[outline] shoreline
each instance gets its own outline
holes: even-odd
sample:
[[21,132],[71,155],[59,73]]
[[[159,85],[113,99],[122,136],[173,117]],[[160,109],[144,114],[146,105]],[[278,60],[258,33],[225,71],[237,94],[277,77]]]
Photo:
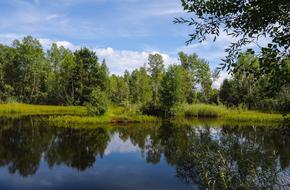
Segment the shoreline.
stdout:
[[13,118],[28,116],[47,116],[46,120],[50,125],[57,126],[68,126],[87,125],[110,124],[120,124],[122,125],[138,123],[159,123],[164,120],[172,121],[175,123],[191,123],[191,121],[201,121],[205,120],[208,121],[212,120],[221,123],[256,124],[261,124],[268,125],[281,123],[288,119],[289,121],[289,113],[284,118],[281,114],[273,113],[267,113],[256,111],[241,110],[224,108],[224,106],[219,106],[203,104],[196,104],[184,106],[180,106],[178,109],[178,113],[174,118],[163,119],[159,117],[146,115],[136,112],[126,112],[126,108],[122,107],[110,106],[108,112],[101,116],[87,116],[85,107],[81,106],[65,106],[43,105],[36,105],[17,103],[13,103],[11,104],[0,104],[0,116],[4,117]]

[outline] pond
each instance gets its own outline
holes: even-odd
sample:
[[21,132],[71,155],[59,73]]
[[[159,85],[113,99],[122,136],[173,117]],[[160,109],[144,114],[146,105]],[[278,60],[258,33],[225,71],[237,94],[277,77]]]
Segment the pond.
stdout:
[[36,122],[33,118],[7,119],[1,118],[0,123],[0,189],[136,189],[140,190],[155,189],[206,189],[290,189],[290,127],[285,125],[270,127],[246,126],[215,126],[206,124],[184,125],[174,125],[170,123],[164,123],[160,126],[149,125],[105,126],[89,129],[64,128],[58,127],[49,127],[42,123]]

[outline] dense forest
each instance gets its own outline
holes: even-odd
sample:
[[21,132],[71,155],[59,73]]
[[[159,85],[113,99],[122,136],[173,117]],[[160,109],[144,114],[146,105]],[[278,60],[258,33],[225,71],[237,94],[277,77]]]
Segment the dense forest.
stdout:
[[[20,102],[32,104],[75,105],[86,105],[92,114],[99,115],[104,113],[107,109],[109,104],[115,104],[124,106],[137,105],[142,113],[158,115],[169,115],[174,114],[174,106],[185,103],[194,103],[223,104],[230,107],[235,106],[241,106],[245,108],[271,111],[290,112],[290,80],[282,81],[273,80],[270,73],[257,78],[252,74],[259,70],[262,64],[252,51],[247,51],[240,55],[234,66],[240,68],[232,74],[231,78],[223,81],[220,89],[213,89],[212,84],[219,76],[217,69],[212,72],[206,60],[200,58],[195,54],[186,55],[183,51],[178,54],[180,62],[169,66],[165,69],[164,60],[160,54],[150,54],[144,67],[136,69],[131,72],[125,71],[122,76],[110,74],[105,60],[100,61],[95,52],[87,48],[83,48],[73,51],[52,43],[50,50],[44,50],[39,41],[31,36],[27,36],[20,41],[16,40],[9,46],[0,44],[0,102]],[[290,59],[284,59],[285,65],[280,74],[286,78],[290,76]]]

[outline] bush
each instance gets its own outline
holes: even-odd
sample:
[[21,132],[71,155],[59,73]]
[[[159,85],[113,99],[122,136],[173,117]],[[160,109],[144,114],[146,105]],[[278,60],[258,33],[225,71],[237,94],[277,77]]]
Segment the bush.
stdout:
[[107,94],[99,88],[95,88],[90,95],[88,104],[87,102],[86,105],[86,106],[88,113],[88,114],[93,115],[102,115],[107,111],[108,107],[108,101]]
[[15,102],[16,100],[15,96],[14,98],[13,96],[14,88],[11,86],[7,84],[5,84],[1,90],[0,88],[0,101],[3,102]]
[[152,103],[149,103],[145,105],[144,104],[141,108],[141,111],[142,113],[147,115],[162,116],[164,115],[164,112],[162,108],[161,107],[161,106],[156,105],[151,102]]

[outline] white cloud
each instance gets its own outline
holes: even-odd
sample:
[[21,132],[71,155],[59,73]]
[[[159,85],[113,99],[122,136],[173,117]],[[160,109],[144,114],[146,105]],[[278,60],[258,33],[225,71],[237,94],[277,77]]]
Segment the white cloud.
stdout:
[[[109,68],[111,74],[115,74],[119,75],[123,74],[125,70],[132,71],[137,68],[139,68],[148,62],[148,58],[149,54],[153,53],[157,53],[161,54],[164,60],[164,63],[166,67],[171,64],[179,63],[178,59],[167,54],[157,51],[143,51],[121,50],[117,50],[110,47],[105,48],[90,48],[95,51],[100,60],[105,59]],[[56,43],[59,46],[63,46],[68,49],[73,50],[80,49],[81,46],[72,43],[68,41],[61,41],[52,39],[44,38],[40,38],[38,39],[45,50],[49,49],[52,43]],[[21,39],[26,36],[21,34],[16,34],[10,33],[12,34],[0,34],[0,43],[7,44],[5,45],[10,45],[14,39],[22,40]]]
[[106,48],[98,48],[94,49],[94,50],[98,56],[102,59],[106,59],[109,68],[112,74],[118,74],[118,75],[122,74],[125,70],[132,71],[132,70],[140,67],[147,63],[148,57],[150,53],[157,53],[161,54],[164,60],[165,67],[166,66],[167,66],[174,63],[178,63],[178,62],[177,58],[169,56],[168,54],[163,53],[155,51],[140,51],[120,50],[116,50],[110,47]]
[[214,81],[212,86],[214,87],[212,88],[219,89],[222,83],[225,79],[228,79],[232,77],[226,72],[225,71],[221,71],[219,75],[219,78],[215,81]]
[[0,44],[10,45],[14,40],[18,39],[18,40],[23,38],[26,35],[21,34],[11,33],[0,33]]
[[45,38],[40,38],[39,40],[44,49],[48,49],[50,48],[52,43],[56,43],[58,47],[59,46],[62,46],[71,50],[74,50],[79,49],[79,46],[77,46],[73,44],[72,43],[67,41],[63,41],[53,40]]
[[[79,46],[77,46],[71,43],[72,42],[64,41],[54,40],[46,38],[38,38],[39,41],[45,50],[50,48],[52,43],[56,43],[58,46],[62,46],[71,50],[75,50],[79,48]],[[7,33],[1,34],[0,32],[0,44],[10,45],[14,40],[19,40],[23,39],[23,38],[28,35],[13,33]]]

